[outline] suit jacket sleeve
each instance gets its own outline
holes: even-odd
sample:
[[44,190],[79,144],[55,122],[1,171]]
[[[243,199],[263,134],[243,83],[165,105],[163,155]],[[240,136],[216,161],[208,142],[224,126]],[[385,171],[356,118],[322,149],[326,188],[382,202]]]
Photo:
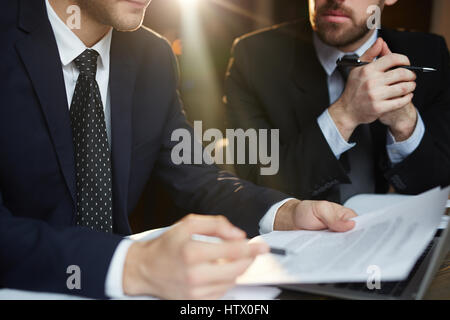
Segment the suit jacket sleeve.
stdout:
[[[280,169],[277,175],[271,176],[260,176],[259,165],[235,165],[238,176],[249,179],[259,185],[272,187],[292,195],[298,196],[304,199],[330,199],[332,187],[340,183],[350,183],[349,179],[344,168],[336,158],[328,144],[317,122],[313,121],[300,129],[300,131],[287,138],[280,139]],[[226,78],[226,106],[227,118],[231,127],[236,128],[275,129],[257,97],[253,92],[251,82],[251,74],[257,70],[252,70],[251,58],[246,47],[245,40],[235,42]]]
[[[105,298],[105,280],[111,258],[121,238],[115,236],[75,227],[55,228],[42,221],[28,218],[15,217],[4,204],[0,192],[0,287],[36,291],[70,294],[95,298]],[[81,289],[68,290],[67,281],[71,273],[67,273],[67,268],[72,265],[79,266],[81,273]]]
[[450,184],[450,65],[449,52],[444,39],[440,37],[435,42],[439,60],[437,64],[439,71],[442,70],[440,80],[436,83],[437,89],[433,97],[429,99],[430,103],[427,105],[417,105],[425,125],[425,134],[420,144],[414,152],[399,164],[391,168],[385,167],[385,177],[395,188],[397,192],[405,194],[417,194],[423,192],[439,185],[446,186]]
[[175,164],[172,160],[172,149],[180,142],[171,140],[172,133],[178,129],[184,129],[194,138],[193,129],[188,123],[182,109],[182,104],[177,90],[178,78],[178,69],[176,60],[169,45],[166,47],[171,58],[171,65],[167,67],[173,76],[172,105],[166,123],[160,152],[155,170],[156,174],[167,187],[174,201],[177,206],[193,213],[202,214],[219,214],[224,215],[235,225],[246,231],[249,237],[258,235],[259,221],[272,205],[288,197],[283,193],[257,186],[249,182],[240,179],[225,171],[220,171],[215,165],[197,164]]

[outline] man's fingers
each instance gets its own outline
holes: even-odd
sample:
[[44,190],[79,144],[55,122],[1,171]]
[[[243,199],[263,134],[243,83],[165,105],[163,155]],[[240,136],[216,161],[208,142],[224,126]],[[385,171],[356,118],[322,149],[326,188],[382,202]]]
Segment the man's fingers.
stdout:
[[397,110],[404,107],[405,106],[411,102],[413,98],[413,92],[402,97],[385,101],[383,107],[384,111],[381,113],[385,113]]
[[396,84],[402,82],[416,81],[417,75],[413,72],[404,68],[396,68],[398,69],[391,70],[385,73],[385,74],[383,78],[383,82],[385,85],[389,85]]
[[384,100],[397,98],[402,97],[413,92],[416,88],[416,84],[413,80],[409,82],[404,82],[393,85],[387,87],[381,91],[381,98]]
[[184,234],[185,238],[189,238],[194,234],[198,234],[218,237],[222,239],[229,240],[234,240],[245,239],[246,235],[245,232],[232,225],[225,217],[221,216],[203,216],[191,214],[181,220],[177,227],[182,229],[186,232]]
[[220,284],[200,287],[193,289],[191,294],[188,299],[203,300],[216,300],[221,298],[231,289],[235,286],[235,282],[229,282],[231,283]]
[[254,259],[242,259],[240,260],[223,263],[208,263],[200,264],[190,270],[187,276],[187,284],[196,287],[215,285],[219,285],[235,283],[237,277],[243,274],[252,263],[253,263]]
[[355,211],[354,211],[351,209],[337,204],[335,205],[340,207],[338,209],[337,207],[338,213],[342,220],[348,220],[354,218],[358,216]]
[[351,219],[357,217],[357,214],[353,210],[336,204],[337,208],[337,215],[340,217],[334,223],[334,224],[329,227],[331,231],[341,232],[345,232],[350,230],[354,228],[355,224],[355,222],[349,219]]
[[337,220],[332,223],[332,224],[328,226],[329,230],[336,232],[345,232],[349,231],[353,229],[355,225],[355,222],[351,220]]
[[232,261],[244,259],[252,259],[258,255],[266,253],[270,250],[266,243],[247,243],[247,241],[229,241],[221,243],[207,243],[199,241],[192,241],[187,242],[184,248],[185,252],[183,253],[186,264],[190,264],[215,261],[221,259],[230,260]]
[[382,53],[384,41],[382,38],[378,38],[377,40],[360,58],[361,61],[370,62],[371,62],[376,58]]
[[338,215],[337,215],[332,203],[325,201],[318,201],[313,203],[313,211],[315,216],[328,228],[332,225],[339,219]]
[[343,207],[339,205],[324,201],[319,201],[321,202],[316,202],[313,209],[316,217],[320,220],[325,224],[327,228],[333,231],[340,232],[344,232],[352,229],[355,225],[354,221],[348,220],[356,216],[356,213],[349,209]]
[[395,67],[402,66],[409,66],[410,64],[409,58],[404,55],[391,53],[378,59],[370,65],[378,71],[385,72]]

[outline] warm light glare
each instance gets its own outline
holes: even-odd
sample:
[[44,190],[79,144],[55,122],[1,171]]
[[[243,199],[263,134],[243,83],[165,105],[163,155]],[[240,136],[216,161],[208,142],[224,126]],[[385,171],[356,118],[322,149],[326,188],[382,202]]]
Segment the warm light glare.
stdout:
[[221,122],[219,111],[222,105],[221,102],[222,96],[219,83],[217,79],[217,74],[205,35],[205,31],[202,26],[200,14],[201,10],[200,6],[208,2],[196,0],[179,0],[181,8],[181,18],[182,24],[180,37],[182,48],[182,54],[179,58],[181,63],[181,74],[190,81],[186,83],[192,85],[194,89],[185,89],[183,93],[185,98],[189,96],[195,100],[199,110],[203,116],[202,118],[205,123],[215,124]]
[[182,5],[192,5],[197,4],[195,3],[199,0],[179,0]]

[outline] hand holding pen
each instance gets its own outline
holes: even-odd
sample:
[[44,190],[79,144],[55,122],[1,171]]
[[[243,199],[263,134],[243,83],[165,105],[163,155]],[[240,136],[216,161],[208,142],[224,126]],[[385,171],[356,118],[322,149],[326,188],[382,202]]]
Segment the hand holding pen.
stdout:
[[[359,59],[353,59],[344,57],[342,58],[337,60],[336,64],[340,67],[359,67],[367,65],[371,63],[372,62],[366,62],[362,61]],[[434,72],[438,71],[436,69],[429,67],[425,67],[409,66],[405,65],[403,66],[399,66],[392,68],[394,69],[399,68],[403,68],[411,71],[418,72],[427,73]]]
[[412,103],[413,93],[416,88],[417,71],[433,71],[428,68],[419,68],[414,72],[408,69],[417,69],[411,68],[409,58],[403,55],[392,53],[383,39],[379,38],[375,43],[358,61],[340,61],[348,66],[359,66],[350,72],[343,94],[329,109],[329,113],[344,139],[348,141],[354,130],[361,124],[369,124],[377,120],[388,126],[397,142],[406,140],[413,132],[418,118],[416,109]]

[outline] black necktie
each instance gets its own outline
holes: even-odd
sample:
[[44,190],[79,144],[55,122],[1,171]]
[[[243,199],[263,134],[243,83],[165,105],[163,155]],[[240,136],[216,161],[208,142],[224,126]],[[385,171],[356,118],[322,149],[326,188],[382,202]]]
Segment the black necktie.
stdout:
[[75,158],[76,172],[77,202],[77,225],[88,227],[94,230],[109,232],[113,231],[112,214],[112,179],[110,157],[110,150],[108,142],[104,113],[99,88],[95,78],[97,69],[97,60],[99,55],[95,50],[87,49],[73,61],[80,72],[76,85],[70,109]]
[[[355,142],[357,145],[342,155],[341,156],[340,160],[345,169],[348,171],[348,175],[351,181],[351,184],[342,184],[339,186],[341,203],[343,203],[352,196],[363,193],[375,193],[374,162],[373,143],[369,124],[362,124],[357,127],[350,138],[348,142]],[[345,82],[347,81],[351,68],[345,67],[337,67]],[[347,55],[346,58],[353,59],[359,59],[359,56],[354,54],[350,55]]]
[[[352,67],[342,66],[339,65],[336,67],[338,71],[339,71],[345,82],[347,81],[350,71],[351,73]],[[358,60],[359,58],[360,57],[356,54],[349,54],[342,57],[342,60]]]

